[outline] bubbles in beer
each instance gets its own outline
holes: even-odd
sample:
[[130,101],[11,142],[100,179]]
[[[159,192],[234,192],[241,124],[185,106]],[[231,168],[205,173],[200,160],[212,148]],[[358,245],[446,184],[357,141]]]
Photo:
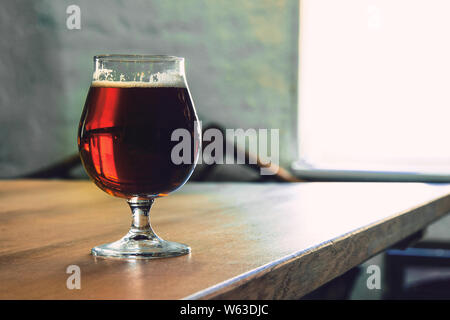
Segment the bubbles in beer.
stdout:
[[94,72],[93,79],[91,86],[96,87],[123,88],[135,88],[158,87],[170,87],[185,88],[186,86],[184,76],[178,73],[162,72],[153,73],[149,75],[146,75],[142,72],[135,75],[133,81],[127,81],[124,74],[119,74],[119,81],[114,80],[113,70],[102,68],[104,69],[98,69]]

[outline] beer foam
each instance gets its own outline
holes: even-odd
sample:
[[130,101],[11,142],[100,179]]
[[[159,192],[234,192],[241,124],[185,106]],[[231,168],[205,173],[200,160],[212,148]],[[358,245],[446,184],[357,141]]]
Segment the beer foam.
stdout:
[[121,76],[119,81],[113,80],[93,80],[91,86],[96,87],[104,87],[127,88],[135,88],[158,87],[179,87],[183,88],[186,87],[184,76],[177,73],[159,73],[159,72],[146,77],[141,76],[139,80],[133,81],[126,81],[122,79],[125,78]]

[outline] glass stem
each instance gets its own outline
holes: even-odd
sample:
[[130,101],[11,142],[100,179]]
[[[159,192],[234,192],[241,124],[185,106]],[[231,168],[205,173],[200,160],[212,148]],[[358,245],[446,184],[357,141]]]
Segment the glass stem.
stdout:
[[130,230],[127,237],[132,240],[152,240],[159,239],[153,230],[150,223],[150,210],[154,201],[154,198],[146,200],[139,200],[131,199],[127,200],[128,203],[132,211],[132,222]]

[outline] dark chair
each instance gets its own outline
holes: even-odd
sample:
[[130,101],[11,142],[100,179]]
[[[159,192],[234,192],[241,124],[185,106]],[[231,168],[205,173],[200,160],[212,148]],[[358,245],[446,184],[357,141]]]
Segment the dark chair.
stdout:
[[[393,249],[387,251],[385,257],[386,283],[383,298],[386,299],[450,299],[450,242],[445,239],[439,239],[427,237],[424,232],[420,232],[420,237],[424,237],[405,247]],[[437,223],[444,223],[441,218]]]

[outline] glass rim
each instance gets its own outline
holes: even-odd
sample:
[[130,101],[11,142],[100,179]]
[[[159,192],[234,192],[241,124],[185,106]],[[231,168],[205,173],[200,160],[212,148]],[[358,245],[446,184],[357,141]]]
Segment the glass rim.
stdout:
[[138,54],[100,54],[94,56],[94,61],[122,62],[180,62],[184,61],[184,58],[175,56],[167,55],[160,55]]

